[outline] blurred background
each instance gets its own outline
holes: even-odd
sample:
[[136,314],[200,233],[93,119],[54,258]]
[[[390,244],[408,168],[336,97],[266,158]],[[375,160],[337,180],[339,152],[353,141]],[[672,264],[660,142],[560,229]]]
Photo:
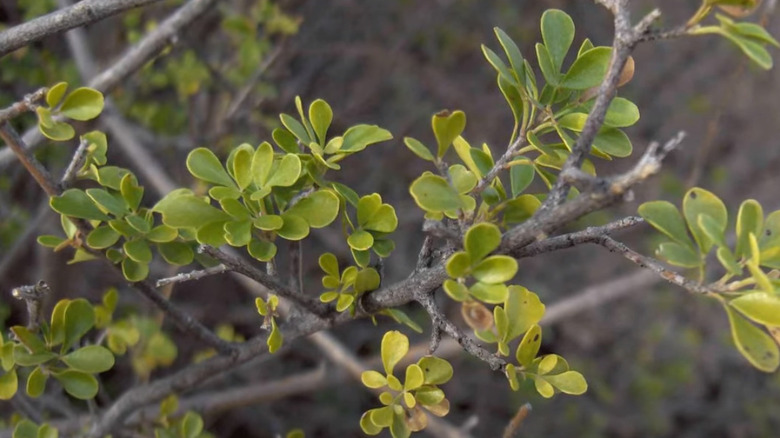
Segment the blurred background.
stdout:
[[[533,61],[533,44],[540,40],[539,19],[545,8],[561,8],[573,17],[577,28],[575,47],[587,36],[597,45],[611,45],[612,18],[601,6],[585,1],[372,0],[223,0],[179,34],[171,47],[110,93],[115,105],[106,116],[78,128],[108,130],[110,163],[131,168],[146,186],[145,203],[151,206],[161,196],[127,138],[141,146],[178,186],[196,187],[183,163],[190,149],[205,145],[222,156],[242,141],[258,146],[279,124],[279,112],[295,113],[293,98],[299,94],[305,103],[324,97],[335,110],[333,133],[358,123],[374,123],[390,130],[396,139],[343,162],[338,179],[363,193],[377,192],[397,209],[399,220],[395,253],[384,263],[387,282],[402,279],[412,271],[422,239],[422,214],[408,194],[409,183],[428,167],[401,144],[405,135],[432,143],[430,117],[440,109],[463,109],[469,118],[464,136],[475,146],[485,141],[497,155],[506,148],[512,126],[511,114],[497,87],[495,73],[482,56],[480,43],[498,49],[492,27],[502,27]],[[456,426],[477,419],[470,433],[476,437],[497,437],[522,403],[531,402],[534,410],[521,427],[521,437],[775,437],[780,426],[780,375],[758,372],[733,348],[726,316],[716,303],[662,283],[624,259],[593,245],[522,260],[516,282],[538,293],[548,307],[586,292],[603,295],[595,301],[580,302],[545,325],[543,352],[560,354],[586,376],[590,386],[585,396],[542,399],[528,385],[513,393],[502,375],[463,353],[451,356],[456,378],[444,387],[453,407],[447,420]],[[669,157],[663,171],[636,191],[635,201],[583,218],[571,230],[634,214],[640,202],[665,198],[678,205],[686,189],[696,185],[715,192],[734,213],[743,199],[756,198],[767,212],[780,208],[780,147],[775,130],[780,119],[780,71],[760,71],[723,38],[698,37],[641,44],[635,51],[636,75],[620,92],[639,106],[642,119],[627,131],[638,153],[651,141],[665,141],[682,129],[688,134],[681,147]],[[256,361],[183,396],[271,382],[321,370],[319,381],[204,416],[207,430],[220,437],[268,437],[299,427],[310,437],[358,437],[360,413],[377,405],[376,399],[303,339],[273,357]],[[38,234],[61,234],[58,217],[49,211],[42,190],[1,147],[0,165],[0,322],[5,327],[26,322],[23,306],[10,298],[10,288],[44,279],[54,290],[49,309],[58,298],[84,296],[96,302],[109,287],[119,288],[122,313],[154,314],[148,304],[97,262],[67,265],[68,251],[55,253],[34,243]],[[0,59],[0,106],[4,107],[36,89],[65,79],[73,86],[87,83],[65,38],[55,35]],[[171,298],[210,327],[226,323],[245,338],[257,333],[261,322],[249,294],[227,276],[177,285]],[[164,1],[87,26],[85,35],[97,72],[111,66],[123,51],[185,2]],[[168,374],[190,363],[201,347],[166,323],[161,330],[177,345],[177,354],[146,367],[146,377],[121,358],[116,368],[104,376],[104,404],[131,385]],[[329,250],[347,261],[348,247],[335,228],[316,233],[303,245],[307,293],[320,293],[317,255]],[[363,319],[334,330],[335,337],[366,361],[377,354],[382,332],[397,326],[380,319],[378,327]],[[657,6],[662,12],[661,27],[683,24],[699,6],[694,0],[631,1],[634,21]],[[1,0],[0,24],[10,26],[63,6],[63,0]],[[61,173],[78,141],[40,146],[38,156],[56,175]],[[656,233],[642,225],[618,235],[618,239],[651,256]],[[601,175],[619,172],[633,164],[635,157],[606,162],[594,159]],[[426,329],[425,334],[404,333],[426,346],[429,325],[421,308],[411,306],[405,310]],[[766,21],[769,32],[780,36],[780,26],[770,10],[761,9],[747,19]],[[152,266],[152,278],[169,276],[173,271],[161,262]],[[30,114],[15,121],[19,130],[35,126]],[[454,320],[461,324],[458,307],[441,300]],[[120,119],[126,129],[113,129],[104,119]],[[537,178],[532,192],[545,190]]]

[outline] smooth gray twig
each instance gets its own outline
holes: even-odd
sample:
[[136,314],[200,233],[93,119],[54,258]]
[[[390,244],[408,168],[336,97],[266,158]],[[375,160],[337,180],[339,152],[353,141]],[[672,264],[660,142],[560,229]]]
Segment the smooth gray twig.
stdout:
[[159,1],[160,0],[83,0],[75,5],[61,9],[13,27],[0,33],[0,58],[11,52],[43,38],[63,31],[96,22],[129,9],[135,8]]
[[223,264],[218,265],[201,270],[196,270],[178,274],[174,276],[160,279],[156,281],[155,285],[159,288],[167,285],[172,284],[195,280],[214,275],[217,275],[225,272],[229,269]]

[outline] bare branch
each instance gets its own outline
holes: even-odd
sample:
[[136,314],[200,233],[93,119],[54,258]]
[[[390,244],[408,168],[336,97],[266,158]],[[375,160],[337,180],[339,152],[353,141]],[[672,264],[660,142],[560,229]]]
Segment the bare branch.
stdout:
[[201,270],[192,271],[185,273],[181,273],[174,276],[157,280],[155,284],[157,288],[172,284],[189,281],[196,280],[210,276],[220,274],[225,272],[229,269],[224,264],[221,264]]
[[635,216],[630,216],[625,218],[615,221],[603,226],[589,227],[584,230],[552,237],[525,246],[509,253],[512,257],[519,258],[532,257],[541,254],[568,248],[585,243],[591,243],[602,237],[644,222],[642,218]]
[[530,413],[532,411],[532,407],[530,403],[525,403],[519,408],[517,412],[506,427],[502,436],[504,438],[511,438],[517,435],[520,427],[525,419]]
[[11,52],[43,38],[63,31],[96,22],[127,10],[153,3],[160,0],[83,0],[77,4],[56,11],[11,28],[0,33],[0,58]]
[[205,245],[201,245],[198,250],[218,260],[231,270],[253,279],[281,297],[287,298],[298,304],[315,315],[322,316],[329,314],[329,306],[311,297],[307,296],[296,290],[290,288],[280,282],[275,278],[270,276],[261,270],[250,265],[248,263],[236,256],[227,254],[215,248]]
[[88,140],[82,139],[65,171],[59,185],[64,189],[71,187],[75,181],[77,173],[84,164],[85,159],[89,142]]
[[48,196],[55,196],[60,194],[60,189],[50,174],[28,149],[16,130],[7,122],[0,123],[0,136],[21,162],[35,180],[44,190]]
[[596,242],[611,251],[617,253],[641,267],[646,268],[654,272],[668,282],[684,288],[691,292],[699,294],[709,294],[728,291],[728,289],[720,285],[715,284],[703,285],[688,279],[682,275],[666,268],[658,261],[650,257],[645,256],[630,249],[626,245],[607,236],[604,236]]
[[11,105],[10,107],[0,110],[0,123],[3,123],[12,119],[26,112],[31,112],[35,110],[36,102],[44,98],[48,90],[47,88],[42,88],[25,96],[22,100]]

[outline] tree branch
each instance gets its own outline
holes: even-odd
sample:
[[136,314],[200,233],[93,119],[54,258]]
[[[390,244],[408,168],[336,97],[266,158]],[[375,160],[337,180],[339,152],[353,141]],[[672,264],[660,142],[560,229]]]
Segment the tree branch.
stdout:
[[43,189],[49,197],[59,195],[61,191],[51,175],[27,148],[23,140],[15,129],[7,122],[3,122],[0,126],[0,136],[5,142],[9,149],[13,151],[30,174]]
[[274,293],[280,296],[288,299],[301,306],[313,314],[323,318],[330,313],[330,307],[316,299],[315,299],[289,287],[280,282],[275,278],[270,276],[261,270],[254,267],[238,257],[224,253],[218,249],[205,245],[200,245],[199,251],[212,257],[218,260],[229,269],[250,278],[264,286]]
[[10,107],[0,110],[0,123],[3,123],[12,119],[26,112],[31,112],[35,110],[36,102],[44,98],[48,90],[47,88],[42,88],[25,96],[22,100],[11,105]]
[[83,0],[77,4],[64,8],[13,27],[0,33],[0,57],[45,37],[74,28],[96,22],[129,9],[140,7],[160,0]]
[[184,273],[180,273],[174,276],[160,279],[156,281],[155,285],[159,288],[167,285],[189,281],[196,280],[210,276],[220,274],[225,272],[229,269],[223,264],[218,265],[201,270],[197,270]]
[[[589,153],[594,140],[604,122],[607,111],[612,100],[615,96],[619,80],[624,66],[635,45],[646,32],[652,22],[660,16],[660,12],[656,9],[642,19],[636,27],[631,26],[627,0],[599,1],[614,14],[615,33],[612,48],[612,57],[608,73],[599,88],[595,103],[575,144],[561,171],[561,175],[572,169],[579,169],[585,157]],[[559,178],[540,208],[538,213],[543,213],[555,206],[562,204],[566,199],[570,186],[565,180]]]
[[[88,86],[107,94],[142,67],[152,58],[174,41],[179,32],[195,20],[216,3],[216,0],[191,0],[175,12],[142,38],[139,42],[132,46],[115,62],[111,66],[89,81]],[[44,142],[45,138],[38,132],[37,127],[26,131],[23,137],[29,148],[36,148]],[[13,160],[14,154],[7,150],[0,150],[0,167],[7,165]]]

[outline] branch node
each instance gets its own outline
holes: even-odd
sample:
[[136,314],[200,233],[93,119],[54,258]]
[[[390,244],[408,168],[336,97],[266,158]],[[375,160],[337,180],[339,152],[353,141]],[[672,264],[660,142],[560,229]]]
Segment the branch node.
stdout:
[[43,299],[52,291],[45,281],[41,280],[36,283],[37,284],[20,286],[12,289],[11,293],[14,298],[25,301],[27,307],[28,319],[27,329],[32,332],[36,332],[39,328],[40,324],[43,319],[42,310],[42,305]]

